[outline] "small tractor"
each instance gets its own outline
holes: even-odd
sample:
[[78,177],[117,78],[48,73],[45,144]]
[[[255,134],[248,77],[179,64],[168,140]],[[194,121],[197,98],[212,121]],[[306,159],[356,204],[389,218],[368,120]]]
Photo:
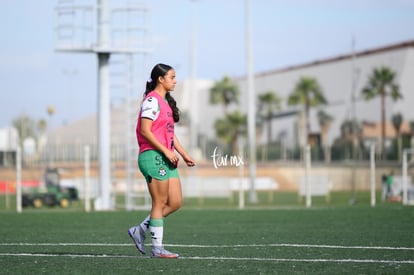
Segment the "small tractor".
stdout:
[[22,206],[25,207],[32,206],[36,208],[40,208],[43,206],[47,206],[52,207],[58,205],[63,208],[68,208],[72,201],[78,201],[78,191],[75,187],[63,188],[60,184],[60,177],[59,172],[57,168],[47,168],[44,175],[44,182],[45,187],[41,188],[35,188],[30,191],[32,192],[23,193],[22,198]]

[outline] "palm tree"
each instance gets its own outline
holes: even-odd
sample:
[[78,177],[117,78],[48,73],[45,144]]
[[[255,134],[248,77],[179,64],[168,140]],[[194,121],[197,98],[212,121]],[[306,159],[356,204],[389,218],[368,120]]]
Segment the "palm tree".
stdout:
[[14,119],[13,119],[12,123],[13,127],[17,130],[19,141],[18,140],[19,145],[22,150],[22,161],[25,162],[25,154],[26,154],[24,145],[24,141],[29,138],[31,138],[35,139],[36,137],[36,124],[34,120],[34,119],[27,115],[23,114],[18,117]]
[[402,139],[401,141],[401,126],[403,121],[403,117],[402,114],[398,113],[392,116],[392,121],[394,128],[396,132],[397,144],[397,157],[398,161],[401,161]]
[[330,158],[330,154],[329,145],[327,139],[327,134],[331,125],[331,123],[333,119],[333,117],[329,115],[329,114],[322,110],[319,110],[317,114],[320,127],[320,131],[322,144],[324,151],[325,162],[330,162],[331,156]]
[[264,117],[267,122],[267,145],[269,145],[271,141],[272,125],[272,117],[274,113],[274,110],[279,110],[280,108],[281,99],[280,98],[277,94],[272,91],[268,91],[258,96],[259,107],[259,111],[263,112],[261,113],[262,117]]
[[19,144],[23,149],[23,143],[25,139],[30,137],[35,138],[36,136],[36,124],[33,118],[30,117],[24,114],[18,117],[14,119],[13,118],[12,124],[17,131],[19,138]]
[[44,135],[47,129],[47,121],[44,119],[40,119],[37,123],[37,129],[38,135],[36,139],[37,139],[37,150],[39,150],[41,145],[44,145],[40,143],[42,138]]
[[311,107],[316,107],[320,105],[324,105],[328,103],[324,95],[321,87],[315,78],[303,76],[297,83],[293,91],[288,98],[288,105],[304,105],[305,109],[306,137],[306,141],[308,144],[308,136],[310,132],[310,128],[309,113]]
[[216,82],[212,88],[210,90],[210,103],[213,104],[223,104],[224,108],[224,114],[227,115],[228,111],[228,106],[232,103],[238,103],[238,99],[239,93],[238,86],[232,82],[231,78],[227,76],[226,76],[220,81]]
[[238,154],[238,138],[240,134],[245,135],[246,131],[247,119],[246,115],[241,114],[238,110],[234,112],[226,115],[224,119],[220,119],[216,120],[215,124],[216,134],[223,142],[227,143],[231,143],[232,147],[233,154]]
[[37,123],[37,131],[41,134],[45,132],[47,128],[47,123],[45,119],[40,119]]
[[363,128],[361,124],[354,120],[346,120],[341,123],[340,130],[341,134],[339,138],[335,140],[334,145],[337,149],[343,150],[345,159],[346,158],[356,157],[353,155],[356,154],[356,150],[354,150],[355,146],[354,145],[354,141],[357,140],[359,145],[361,144],[360,141],[361,135],[362,137]]
[[389,68],[384,66],[379,68],[375,68],[372,73],[368,80],[368,82],[361,92],[365,100],[370,100],[375,97],[380,96],[381,98],[381,154],[384,154],[385,146],[385,139],[386,135],[385,124],[386,116],[385,103],[385,99],[388,95],[395,101],[403,97],[399,91],[399,86],[395,82],[395,73]]

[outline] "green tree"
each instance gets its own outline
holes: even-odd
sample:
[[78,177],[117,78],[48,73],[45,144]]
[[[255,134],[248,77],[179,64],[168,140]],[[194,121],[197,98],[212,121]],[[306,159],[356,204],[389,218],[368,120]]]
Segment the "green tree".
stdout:
[[330,128],[333,117],[329,115],[329,114],[322,110],[319,110],[317,114],[320,127],[320,130],[321,140],[324,151],[325,162],[330,162],[331,159],[330,154],[329,146],[327,138],[327,134]]
[[381,155],[383,155],[385,151],[385,143],[386,131],[385,126],[386,116],[385,99],[388,95],[395,101],[402,98],[402,96],[399,90],[399,86],[395,82],[395,73],[389,68],[384,66],[379,68],[375,68],[372,73],[369,77],[368,82],[362,90],[362,94],[365,100],[370,100],[374,98],[379,96],[381,99]]
[[210,103],[213,104],[223,104],[224,112],[226,116],[228,112],[228,106],[232,103],[238,103],[239,98],[239,94],[238,85],[234,84],[230,77],[226,76],[220,81],[216,82],[212,88],[210,90]]
[[31,138],[35,139],[36,145],[36,150],[40,149],[39,148],[39,139],[45,132],[47,128],[47,123],[45,119],[41,119],[38,121],[27,115],[23,114],[12,120],[12,125],[17,131],[19,139],[19,145],[23,151],[23,158],[24,156],[24,148],[23,144],[26,139]]
[[394,128],[396,132],[397,148],[397,158],[400,162],[401,160],[402,143],[401,132],[401,126],[403,121],[403,117],[402,114],[398,113],[392,116],[392,123]]
[[310,132],[310,124],[309,115],[311,107],[316,107],[322,105],[326,105],[327,101],[323,93],[322,89],[320,85],[316,79],[311,77],[304,76],[299,79],[293,91],[288,98],[288,105],[304,105],[305,110],[305,114],[306,134],[307,132],[306,140],[308,143],[308,136]]
[[13,119],[12,123],[13,127],[17,130],[19,139],[19,144],[23,149],[23,141],[27,138],[31,137],[36,139],[37,135],[37,125],[34,119],[24,114],[23,114],[18,117],[14,119]]
[[226,115],[225,118],[216,120],[215,125],[216,133],[217,137],[225,143],[231,143],[232,149],[232,154],[238,154],[238,137],[241,135],[245,135],[246,133],[247,118],[246,115],[242,114],[238,111]]
[[341,123],[340,130],[340,136],[334,142],[332,150],[332,158],[339,160],[340,159],[344,159],[353,158],[355,152],[353,144],[354,140],[359,140],[358,145],[359,143],[360,151],[362,143],[360,141],[362,134],[363,129],[361,124],[356,121],[352,120],[346,120]]
[[258,96],[259,108],[259,114],[263,117],[264,117],[267,123],[267,145],[269,145],[271,141],[272,125],[272,117],[274,113],[275,110],[279,110],[280,108],[281,99],[275,92],[271,91],[268,91]]
[[40,119],[37,123],[37,129],[38,133],[44,133],[47,129],[47,123],[45,119]]

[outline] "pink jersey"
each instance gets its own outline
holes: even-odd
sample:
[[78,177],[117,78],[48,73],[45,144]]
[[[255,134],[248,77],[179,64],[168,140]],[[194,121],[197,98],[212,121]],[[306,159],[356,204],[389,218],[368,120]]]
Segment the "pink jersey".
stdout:
[[156,150],[142,135],[140,130],[141,128],[141,119],[145,118],[153,120],[151,131],[160,142],[171,151],[174,151],[174,123],[172,111],[167,101],[156,92],[152,91],[144,98],[138,118],[136,130],[136,134],[138,143],[140,148],[139,151],[140,153],[147,150]]

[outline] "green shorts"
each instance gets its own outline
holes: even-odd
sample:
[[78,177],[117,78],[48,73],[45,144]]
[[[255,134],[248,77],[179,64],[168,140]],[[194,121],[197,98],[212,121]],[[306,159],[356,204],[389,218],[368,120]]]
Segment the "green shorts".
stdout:
[[163,154],[156,150],[148,150],[139,154],[138,159],[138,165],[140,170],[144,176],[147,183],[151,183],[152,178],[159,180],[166,180],[170,178],[179,178],[178,169],[173,165],[171,163]]

